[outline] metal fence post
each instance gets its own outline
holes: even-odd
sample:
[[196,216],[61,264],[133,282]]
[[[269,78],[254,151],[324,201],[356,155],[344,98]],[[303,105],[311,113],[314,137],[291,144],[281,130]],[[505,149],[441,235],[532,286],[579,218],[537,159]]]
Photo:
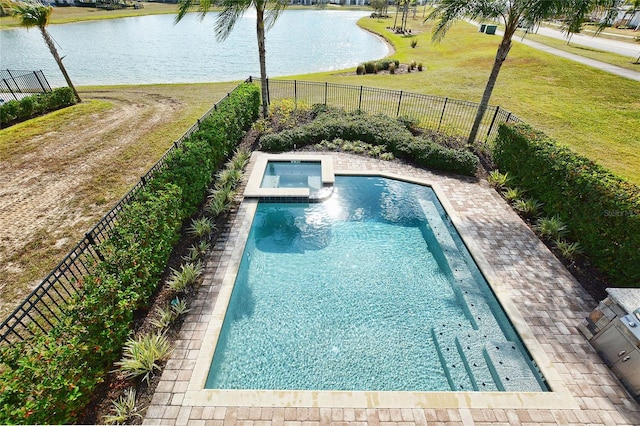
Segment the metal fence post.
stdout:
[[445,111],[448,100],[448,98],[445,98],[445,100],[442,111],[438,126],[437,131],[441,130],[440,129],[443,118]]
[[11,88],[9,84],[8,84],[6,79],[4,79],[2,80],[7,87],[7,88],[11,94],[14,98],[15,100],[19,100],[18,99],[16,95]]
[[294,80],[294,104],[296,107],[297,109],[297,80]]
[[359,97],[358,110],[361,110],[362,96],[363,90],[363,86],[360,86],[360,92]]
[[34,71],[33,73],[36,79],[40,85],[41,89],[42,87],[43,92],[47,92],[47,90],[40,79],[38,75],[38,72]]
[[497,106],[487,133],[487,135],[485,141],[488,139],[491,133],[497,116],[499,111],[499,106]]
[[271,104],[270,99],[269,80],[267,77],[266,81],[266,85],[267,99],[267,104],[269,105]]
[[98,257],[101,261],[105,261],[105,259],[100,251],[94,238],[91,232],[87,232],[86,234],[85,232],[85,236],[90,245],[92,245]]
[[328,82],[325,82],[325,89],[324,104],[326,107],[327,103],[327,98],[328,86]]
[[[20,87],[16,81],[15,82],[15,77],[14,77],[9,69],[7,69],[7,72],[13,81],[14,85],[18,88],[18,93],[22,93],[22,90],[21,92]],[[16,99],[17,101],[17,96]],[[15,97],[15,94],[14,95]]]
[[397,109],[396,116],[400,116],[399,115],[401,104],[403,92],[402,89],[399,94],[399,98],[398,105]]

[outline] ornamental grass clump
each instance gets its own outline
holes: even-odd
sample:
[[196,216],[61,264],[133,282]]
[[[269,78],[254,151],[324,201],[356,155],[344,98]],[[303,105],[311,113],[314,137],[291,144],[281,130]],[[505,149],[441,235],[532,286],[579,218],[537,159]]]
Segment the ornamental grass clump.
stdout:
[[102,420],[106,424],[124,424],[131,419],[136,418],[142,419],[144,417],[138,412],[141,408],[136,405],[136,388],[127,388],[117,399],[112,402],[111,414],[104,416]]
[[510,178],[508,172],[502,173],[498,170],[493,170],[489,172],[487,179],[491,187],[496,188],[494,189],[500,190],[508,186],[510,182]]
[[203,240],[199,242],[190,246],[187,250],[187,254],[181,257],[185,262],[196,262],[203,257],[206,252],[210,249],[210,245],[207,241]]
[[535,228],[541,236],[550,240],[556,240],[564,236],[568,233],[568,229],[565,223],[562,221],[558,215],[553,215],[555,216],[540,218],[537,222]]
[[171,268],[171,275],[168,284],[171,289],[177,292],[184,292],[188,286],[194,284],[203,271],[202,263],[198,262],[193,263],[189,262],[182,265],[179,270]]
[[515,210],[519,212],[526,217],[533,218],[539,215],[542,204],[538,201],[532,198],[525,198],[516,200],[513,206]]
[[241,181],[243,174],[241,169],[236,169],[230,164],[231,167],[226,168],[221,171],[218,175],[217,180],[215,186],[217,188],[230,187],[234,187]]
[[129,339],[125,344],[122,359],[114,364],[124,374],[126,378],[136,378],[142,376],[142,380],[148,383],[154,371],[161,369],[161,363],[168,359],[173,349],[169,341],[165,335],[158,331],[135,338]]
[[502,191],[502,193],[506,200],[510,202],[515,202],[515,201],[524,197],[525,191],[518,187],[514,187],[512,188],[507,188]]
[[215,228],[215,226],[208,217],[203,217],[196,219],[192,220],[192,224],[190,226],[187,231],[190,236],[200,238],[204,237],[208,237]]
[[247,150],[243,149],[239,149],[235,151],[235,152],[230,162],[230,167],[234,170],[242,172],[246,166],[249,162],[251,154],[251,152]]
[[577,256],[583,254],[583,250],[581,245],[577,242],[570,242],[560,239],[554,241],[554,245],[556,249],[558,249],[563,257],[570,260],[574,260]]
[[156,318],[150,321],[152,325],[161,330],[168,328],[175,319],[173,311],[169,305],[164,307],[156,307],[155,314]]

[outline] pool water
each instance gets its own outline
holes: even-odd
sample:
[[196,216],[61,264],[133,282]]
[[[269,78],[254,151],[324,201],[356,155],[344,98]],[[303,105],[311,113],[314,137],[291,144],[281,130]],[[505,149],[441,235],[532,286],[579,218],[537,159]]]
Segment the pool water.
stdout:
[[319,161],[315,162],[311,161],[268,161],[261,184],[261,188],[308,188],[313,191],[317,191],[322,188],[321,169],[321,164]]
[[336,176],[333,196],[321,203],[259,203],[240,266],[206,384],[211,389],[438,391],[547,391],[545,382],[449,220],[431,188],[385,178],[371,177]]

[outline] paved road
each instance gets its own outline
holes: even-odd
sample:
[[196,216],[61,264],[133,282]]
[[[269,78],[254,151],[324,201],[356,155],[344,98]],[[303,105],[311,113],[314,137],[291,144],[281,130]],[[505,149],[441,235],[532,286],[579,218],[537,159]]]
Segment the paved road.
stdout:
[[[628,57],[637,58],[640,54],[640,43],[632,41],[626,42],[608,39],[600,37],[595,37],[587,33],[585,34],[574,34],[571,39],[571,44],[580,45],[614,53]],[[556,29],[545,27],[540,27],[534,33],[567,41],[567,35]],[[638,32],[638,36],[640,37],[640,32]]]

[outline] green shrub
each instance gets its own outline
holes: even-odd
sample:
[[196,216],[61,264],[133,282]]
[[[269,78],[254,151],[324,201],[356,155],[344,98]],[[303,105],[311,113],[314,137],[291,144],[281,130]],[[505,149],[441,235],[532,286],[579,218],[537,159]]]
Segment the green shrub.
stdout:
[[[261,149],[268,151],[285,151],[293,149],[294,145],[298,147],[341,139],[352,142],[357,141],[376,146],[382,146],[387,151],[393,153],[395,157],[401,157],[415,162],[420,165],[444,171],[448,171],[472,176],[476,173],[479,162],[476,156],[468,151],[447,148],[427,139],[417,138],[406,128],[415,125],[415,121],[404,118],[396,119],[382,115],[372,115],[359,112],[348,113],[340,109],[324,107],[316,109],[315,120],[307,124],[275,134],[264,135],[261,139]],[[348,150],[353,150],[352,146],[347,146]],[[341,149],[346,150],[343,145]]]
[[34,94],[33,96],[25,97],[19,101],[18,120],[23,121],[28,119],[36,115],[35,112],[37,108],[37,98]]
[[392,65],[394,70],[398,68],[400,63],[398,59],[383,59],[378,61],[369,61],[359,65],[356,71],[358,75],[365,74],[369,74],[376,73],[383,70],[389,70]]
[[610,277],[611,285],[637,287],[640,282],[640,198],[640,188],[619,178],[592,161],[573,152],[566,147],[559,145],[542,134],[525,125],[501,125],[493,152],[494,160],[500,169],[509,172],[515,183],[529,194],[544,203],[544,213],[550,216],[557,215],[569,227],[571,239],[579,241],[585,254],[601,271]]
[[19,113],[20,106],[19,102],[15,100],[12,100],[7,102],[0,105],[0,124],[4,126],[9,123],[16,121]]
[[398,148],[397,155],[408,159],[420,165],[438,170],[456,173],[471,176],[476,174],[479,164],[479,160],[474,154],[469,151],[458,149],[452,149],[437,144],[427,139],[415,138],[415,140],[407,146],[402,146]]
[[376,64],[376,62],[374,61],[369,61],[364,63],[365,71],[366,74],[371,74],[375,72]]
[[18,101],[13,100],[0,105],[0,125],[5,125],[29,119],[42,114],[75,104],[76,100],[72,90],[67,87],[54,89],[50,92],[42,93],[29,96],[23,98]]

